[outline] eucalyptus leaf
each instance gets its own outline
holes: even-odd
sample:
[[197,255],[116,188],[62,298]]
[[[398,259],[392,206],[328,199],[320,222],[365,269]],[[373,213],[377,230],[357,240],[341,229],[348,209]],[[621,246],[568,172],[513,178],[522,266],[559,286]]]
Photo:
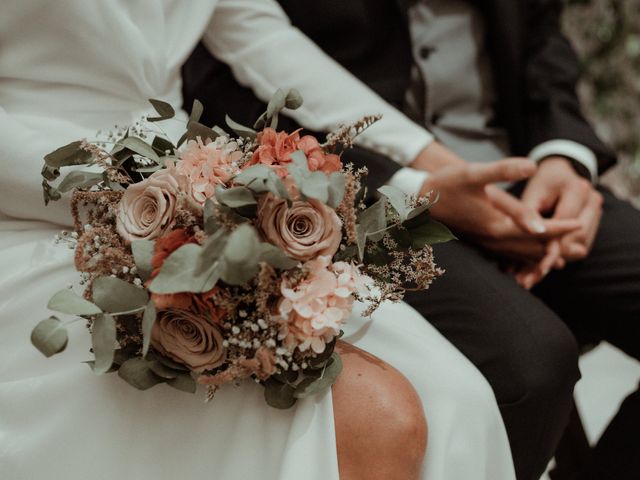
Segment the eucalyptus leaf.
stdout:
[[239,208],[245,206],[258,204],[251,190],[246,187],[235,187],[226,189],[221,186],[217,186],[215,190],[215,195],[218,202],[232,208]]
[[397,188],[390,185],[386,185],[379,188],[378,192],[385,196],[391,205],[399,215],[401,221],[406,220],[409,213],[411,209],[407,204],[407,197],[403,191]]
[[213,263],[219,259],[223,252],[229,238],[223,230],[219,230],[209,237],[205,242],[200,250],[199,267],[196,271],[196,273],[201,273],[207,270]]
[[132,251],[136,268],[141,279],[146,281],[149,277],[153,269],[151,263],[154,254],[155,242],[150,240],[134,240],[131,244]]
[[204,109],[203,105],[198,99],[194,99],[192,106],[191,113],[189,118],[189,122],[199,122],[200,119],[202,115]]
[[68,289],[64,289],[54,294],[47,304],[47,308],[58,312],[81,316],[101,314],[102,310],[94,304],[81,297]]
[[114,318],[107,314],[102,314],[95,317],[92,328],[92,346],[95,357],[94,372],[98,375],[105,373],[110,369],[113,363],[116,338],[116,324]]
[[223,252],[223,256],[222,269],[220,275],[223,281],[231,285],[243,285],[257,274],[259,266],[259,260],[260,241],[257,233],[254,228],[247,224],[243,224],[234,230],[229,237]]
[[89,163],[92,158],[92,154],[89,152],[80,148],[83,142],[81,141],[75,141],[63,146],[44,156],[44,160],[49,167],[58,168],[66,166],[70,166],[81,165]]
[[281,89],[278,89],[273,95],[270,100],[267,106],[267,117],[270,118],[277,114],[285,107],[286,101],[286,97],[284,93]]
[[140,390],[146,390],[158,384],[163,382],[163,379],[155,374],[149,367],[148,362],[142,358],[138,357],[127,360],[123,363],[118,370],[118,375],[129,384]]
[[153,148],[153,147],[143,140],[137,137],[128,137],[119,141],[118,143],[132,151],[157,163],[161,163],[158,155]]
[[294,397],[299,399],[308,397],[319,393],[329,388],[335,383],[343,368],[342,361],[339,355],[334,351],[322,374],[319,378],[306,380],[299,384],[294,393]]
[[256,193],[270,192],[281,198],[289,200],[289,196],[286,188],[279,176],[270,168],[265,165],[259,164],[244,170],[233,179],[235,183],[244,185]]
[[212,129],[196,121],[193,121],[188,123],[187,130],[187,140],[194,140],[199,137],[203,143],[204,142],[209,139],[210,140],[214,140],[221,135]]
[[182,246],[172,253],[164,262],[158,274],[153,280],[149,286],[149,290],[154,293],[161,294],[166,294],[184,292],[202,293],[211,290],[217,282],[220,274],[217,262],[206,268],[202,268],[201,257],[202,247],[195,244],[187,244]]
[[364,250],[367,238],[370,234],[374,234],[386,228],[386,199],[381,199],[359,214],[357,228],[356,229],[359,258],[362,260],[364,256]]
[[168,151],[170,156],[173,154],[176,148],[171,141],[161,136],[155,136],[151,146],[154,150],[156,152],[161,156],[166,156]]
[[197,389],[197,385],[195,380],[188,374],[181,374],[175,378],[167,380],[166,384],[178,390],[188,393],[196,393]]
[[264,383],[264,396],[267,404],[278,409],[287,409],[292,407],[296,403],[296,399],[294,396],[295,389],[291,385],[277,381],[273,378],[269,378]]
[[329,177],[328,198],[327,205],[335,209],[339,207],[344,197],[346,181],[345,175],[341,172],[332,172]]
[[258,252],[259,261],[265,262],[274,268],[282,270],[288,270],[296,266],[299,262],[296,260],[289,257],[280,249],[274,245],[264,242],[259,245],[259,254]]
[[63,193],[67,192],[73,189],[87,188],[95,185],[103,181],[103,175],[101,172],[73,171],[66,176],[58,186],[58,190]]
[[152,372],[164,379],[174,379],[181,375],[180,371],[173,370],[157,360],[147,361],[147,364]]
[[175,111],[173,107],[168,103],[164,101],[155,99],[149,99],[149,101],[157,112],[159,116],[157,117],[148,117],[147,120],[151,122],[166,120],[175,117]]
[[100,307],[103,311],[116,314],[132,311],[140,309],[146,305],[149,299],[148,293],[143,289],[125,281],[115,277],[108,277],[104,276],[94,280],[92,287],[92,296],[94,303]]
[[142,357],[146,356],[148,352],[151,338],[151,334],[153,326],[156,320],[157,314],[154,302],[150,300],[147,305],[144,312],[141,324],[143,338]]
[[225,119],[226,124],[240,137],[252,139],[252,140],[256,138],[257,134],[256,130],[236,122],[227,115],[226,114]]
[[329,178],[325,173],[318,171],[315,172],[311,172],[304,180],[301,186],[301,191],[305,197],[316,199],[325,204],[329,201],[329,187],[330,185]]
[[32,344],[44,355],[48,357],[61,352],[66,348],[68,341],[68,334],[66,328],[57,317],[52,316],[47,319],[43,320],[32,330],[31,337]]
[[217,205],[213,200],[207,199],[203,207],[203,221],[205,233],[211,235],[221,228],[218,222],[215,216]]

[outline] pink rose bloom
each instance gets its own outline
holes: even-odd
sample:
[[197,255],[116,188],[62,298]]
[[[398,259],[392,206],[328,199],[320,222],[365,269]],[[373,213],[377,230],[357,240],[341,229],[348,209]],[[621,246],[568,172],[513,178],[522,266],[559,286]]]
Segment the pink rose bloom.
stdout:
[[151,240],[168,232],[175,224],[175,215],[179,195],[186,194],[190,191],[189,180],[185,177],[166,169],[162,169],[155,172],[148,178],[127,188],[118,206],[116,218],[116,229],[125,242],[129,243],[135,240]]
[[257,214],[257,224],[265,239],[269,242],[282,249],[286,254],[295,259],[305,261],[321,255],[332,257],[338,249],[342,238],[342,223],[334,210],[314,198],[307,201],[295,200],[289,208],[286,200],[268,193],[260,199]]
[[229,142],[225,139],[204,142],[199,138],[188,141],[185,147],[179,151],[180,162],[168,162],[169,168],[188,177],[191,181],[192,188],[191,192],[194,200],[200,204],[204,204],[206,200],[214,195],[216,185],[224,185],[234,176],[240,172],[236,162],[242,158],[242,153],[234,142]]
[[361,287],[360,273],[357,267],[343,262],[332,264],[330,257],[322,256],[305,264],[305,268],[310,272],[307,278],[292,288],[284,280],[281,286],[282,297],[278,304],[278,312],[283,322],[280,334],[288,348],[298,347],[300,351],[312,350],[316,353],[322,353],[327,343],[331,342],[340,332],[341,328],[351,311],[354,300],[353,294]]
[[285,178],[288,174],[285,166],[292,162],[290,154],[301,149],[307,157],[309,171],[321,171],[328,174],[342,169],[342,164],[338,155],[324,153],[316,138],[309,135],[300,137],[299,130],[290,134],[283,132],[277,132],[271,128],[265,128],[257,137],[259,145],[255,151],[251,160],[246,164],[245,168],[257,164],[263,164],[274,168],[280,177]]
[[226,349],[223,345],[224,340],[221,332],[216,324],[216,319],[211,317],[212,314],[187,310],[174,309],[160,312],[156,321],[153,326],[151,336],[151,345],[162,354],[198,373],[220,367],[226,360]]

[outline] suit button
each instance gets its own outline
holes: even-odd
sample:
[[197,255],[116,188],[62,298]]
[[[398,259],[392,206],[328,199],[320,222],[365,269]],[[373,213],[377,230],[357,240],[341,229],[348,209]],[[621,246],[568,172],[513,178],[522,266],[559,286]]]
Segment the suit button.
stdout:
[[419,56],[424,60],[428,59],[431,55],[431,54],[435,52],[435,47],[427,46],[421,46],[419,50]]

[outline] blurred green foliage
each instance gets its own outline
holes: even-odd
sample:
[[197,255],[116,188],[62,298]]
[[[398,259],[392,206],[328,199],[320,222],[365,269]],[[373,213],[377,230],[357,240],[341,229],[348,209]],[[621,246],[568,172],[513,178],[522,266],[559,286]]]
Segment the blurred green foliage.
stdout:
[[563,26],[582,60],[582,80],[579,86],[579,92],[583,102],[585,112],[595,125],[598,132],[621,156],[621,167],[627,174],[622,176],[636,184],[631,185],[634,195],[640,195],[640,0],[565,0],[567,4],[563,20]]

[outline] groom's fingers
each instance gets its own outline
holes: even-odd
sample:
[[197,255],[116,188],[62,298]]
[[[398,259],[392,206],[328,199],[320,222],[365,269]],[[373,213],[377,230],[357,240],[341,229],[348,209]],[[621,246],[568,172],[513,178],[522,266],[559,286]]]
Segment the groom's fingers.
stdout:
[[503,182],[514,182],[526,179],[530,177],[535,173],[537,166],[535,163],[523,157],[514,157],[486,164],[473,164],[468,166],[465,171],[466,181],[470,186],[483,187],[488,184]]

